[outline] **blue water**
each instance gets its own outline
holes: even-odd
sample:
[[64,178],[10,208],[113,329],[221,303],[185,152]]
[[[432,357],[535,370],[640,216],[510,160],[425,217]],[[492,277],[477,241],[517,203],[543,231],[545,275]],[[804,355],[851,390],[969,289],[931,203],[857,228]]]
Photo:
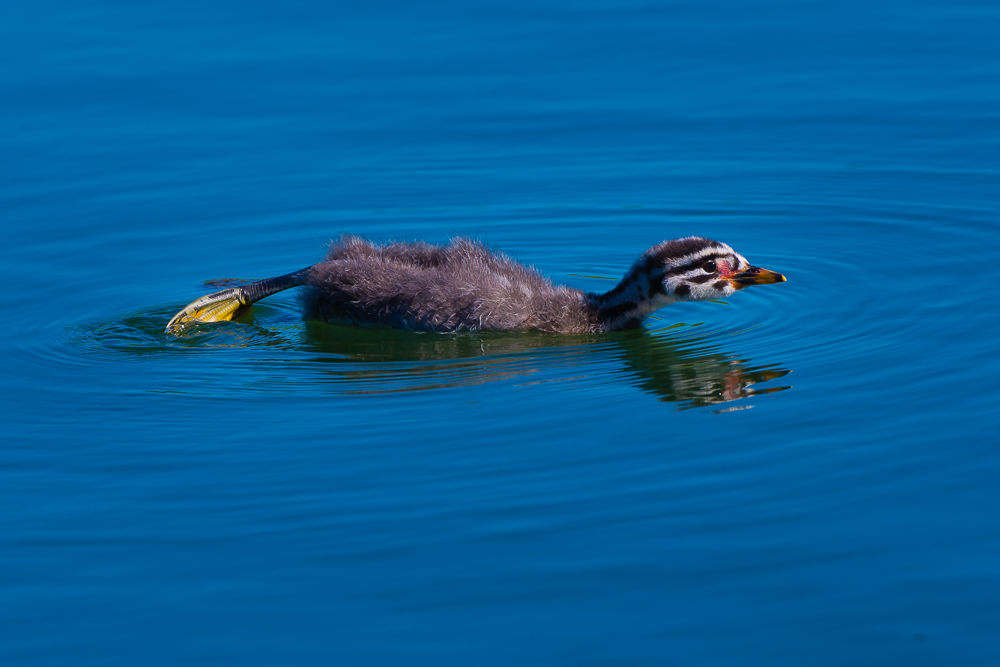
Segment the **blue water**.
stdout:
[[[409,3],[43,2],[0,4],[0,347],[0,662],[6,665],[397,664],[1000,665],[1000,469],[996,270],[1000,256],[1000,7],[991,2],[474,2]],[[681,304],[658,312],[642,331],[598,336],[421,334],[303,322],[292,292],[268,299],[241,321],[201,327],[181,338],[162,334],[167,319],[217,279],[269,277],[312,264],[341,231],[383,240],[476,236],[562,282],[589,290],[608,289],[642,250],[663,239],[698,234],[727,242],[755,263],[785,273],[788,283],[747,290],[724,303]]]

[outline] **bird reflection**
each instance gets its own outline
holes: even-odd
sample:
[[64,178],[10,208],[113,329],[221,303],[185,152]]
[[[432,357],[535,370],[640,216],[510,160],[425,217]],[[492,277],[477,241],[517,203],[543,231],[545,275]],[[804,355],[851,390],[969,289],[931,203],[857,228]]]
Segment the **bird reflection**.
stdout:
[[348,384],[347,393],[383,393],[476,385],[500,380],[526,384],[561,381],[584,381],[588,378],[606,377],[609,372],[622,375],[622,380],[682,409],[711,406],[784,390],[790,386],[756,387],[792,372],[776,363],[761,364],[722,348],[711,333],[699,334],[696,327],[678,325],[657,331],[641,330],[613,334],[551,335],[540,333],[496,333],[426,334],[378,328],[305,322],[305,342],[308,350],[319,354],[315,359],[332,366],[325,372]]

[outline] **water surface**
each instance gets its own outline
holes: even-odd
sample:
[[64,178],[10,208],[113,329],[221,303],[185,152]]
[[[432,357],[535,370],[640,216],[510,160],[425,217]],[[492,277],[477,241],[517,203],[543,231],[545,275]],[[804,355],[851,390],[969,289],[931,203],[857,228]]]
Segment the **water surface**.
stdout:
[[[998,312],[989,293],[1000,256],[996,218],[1000,202],[1000,12],[991,3],[537,3],[337,4],[42,2],[0,8],[0,186],[3,367],[0,373],[0,654],[5,664],[665,664],[997,664],[1000,585],[996,433]],[[246,318],[167,337],[164,323],[212,280],[276,276],[315,262],[341,231],[378,240],[478,237],[562,282],[588,290],[608,289],[642,250],[662,239],[697,234],[727,242],[755,263],[785,273],[788,283],[747,290],[724,303],[683,304],[659,311],[643,330],[610,335],[424,334],[304,322],[292,292],[267,299]]]

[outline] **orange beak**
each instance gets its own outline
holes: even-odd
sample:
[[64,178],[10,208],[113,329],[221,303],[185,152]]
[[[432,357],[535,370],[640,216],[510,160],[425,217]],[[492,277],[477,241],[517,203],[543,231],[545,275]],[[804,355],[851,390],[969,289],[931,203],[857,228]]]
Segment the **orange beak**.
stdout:
[[785,275],[766,269],[752,266],[745,270],[731,275],[727,278],[733,286],[739,289],[752,285],[759,285],[779,283],[786,281]]

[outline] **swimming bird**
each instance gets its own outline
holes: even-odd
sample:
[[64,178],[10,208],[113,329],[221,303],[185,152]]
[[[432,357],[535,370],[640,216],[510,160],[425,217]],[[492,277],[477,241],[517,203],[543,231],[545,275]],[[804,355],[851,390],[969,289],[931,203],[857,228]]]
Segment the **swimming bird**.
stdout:
[[197,299],[175,315],[166,326],[167,333],[183,331],[190,323],[230,320],[258,300],[293,287],[306,286],[305,318],[389,326],[401,329],[442,332],[489,330],[535,330],[567,334],[606,332],[639,327],[650,313],[676,302],[726,298],[747,286],[785,282],[782,274],[755,266],[726,244],[697,236],[665,241],[650,248],[639,257],[616,286],[606,293],[591,293],[554,283],[534,269],[469,238],[453,238],[446,246],[418,242],[376,244],[356,235],[344,235],[330,246],[325,260],[299,271],[219,291]]

